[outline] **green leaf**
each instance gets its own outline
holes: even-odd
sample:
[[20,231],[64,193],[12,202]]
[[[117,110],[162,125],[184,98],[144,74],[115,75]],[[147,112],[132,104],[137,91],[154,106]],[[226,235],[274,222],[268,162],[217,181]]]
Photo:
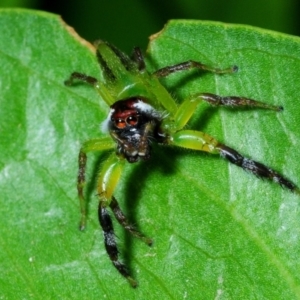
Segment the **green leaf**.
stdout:
[[[107,154],[91,154],[88,169],[89,220],[86,232],[78,232],[79,208],[76,191],[77,155],[82,141],[100,136],[99,124],[106,116],[108,109],[95,90],[83,84],[67,88],[63,83],[74,70],[101,78],[92,47],[80,38],[55,15],[25,10],[0,10],[0,55],[1,59],[0,100],[0,188],[1,192],[0,281],[0,299],[300,299],[300,222],[299,197],[270,182],[260,180],[216,156],[155,145],[151,162],[128,165],[116,192],[116,196],[132,222],[156,241],[151,248],[125,234],[118,224],[115,225],[122,256],[141,285],[134,291],[113,267],[105,251],[97,218],[97,197],[93,187],[97,170]],[[280,113],[255,109],[212,108],[205,104],[199,107],[190,125],[193,129],[203,130],[247,156],[265,163],[299,184],[300,138],[299,127],[300,111],[299,102],[300,38],[245,26],[195,21],[171,21],[159,34],[152,36],[147,55],[151,70],[190,59],[220,67],[239,66],[239,73],[226,75],[200,74],[192,71],[174,74],[164,81],[180,102],[185,96],[202,91],[228,95],[242,95],[273,104],[283,105],[285,110]]]

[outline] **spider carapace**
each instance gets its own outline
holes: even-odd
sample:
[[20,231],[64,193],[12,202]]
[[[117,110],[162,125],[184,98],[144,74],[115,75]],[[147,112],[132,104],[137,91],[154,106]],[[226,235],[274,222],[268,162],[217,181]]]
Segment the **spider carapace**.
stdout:
[[79,168],[77,185],[81,209],[81,217],[80,228],[84,230],[86,222],[86,204],[83,194],[83,188],[85,183],[86,153],[93,151],[111,150],[112,152],[99,171],[97,182],[97,193],[99,197],[99,206],[98,211],[99,221],[103,231],[105,248],[110,259],[115,267],[129,282],[133,287],[137,287],[137,282],[130,274],[126,266],[120,261],[111,217],[108,212],[110,208],[118,222],[134,236],[151,246],[152,240],[141,233],[128,222],[113,194],[122,172],[125,162],[134,163],[141,160],[148,160],[151,155],[151,143],[171,145],[220,155],[231,163],[236,165],[259,177],[269,179],[294,192],[300,194],[299,188],[289,180],[272,169],[263,164],[245,157],[233,149],[219,142],[214,138],[203,132],[185,129],[197,106],[202,102],[206,102],[214,106],[245,107],[255,107],[279,111],[283,110],[281,106],[270,105],[244,97],[234,96],[220,96],[208,93],[196,93],[178,105],[174,99],[162,84],[159,79],[176,72],[192,69],[206,71],[218,74],[231,73],[237,71],[236,66],[225,69],[214,68],[196,61],[191,60],[164,67],[152,73],[147,71],[143,56],[139,48],[134,48],[133,55],[129,57],[109,43],[101,41],[95,43],[97,58],[104,77],[101,81],[93,77],[74,71],[65,83],[71,86],[74,80],[79,80],[94,86],[102,98],[111,108],[107,118],[102,125],[102,130],[107,136],[87,141],[83,145],[79,154]]

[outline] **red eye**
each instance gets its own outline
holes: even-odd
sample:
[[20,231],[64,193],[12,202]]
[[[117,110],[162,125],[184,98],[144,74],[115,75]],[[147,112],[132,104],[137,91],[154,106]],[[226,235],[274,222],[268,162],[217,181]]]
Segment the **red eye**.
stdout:
[[122,129],[126,127],[126,123],[125,123],[124,119],[119,119],[121,118],[115,120],[115,125],[117,128]]
[[129,116],[126,120],[126,122],[128,125],[135,126],[138,122],[138,118],[135,116]]

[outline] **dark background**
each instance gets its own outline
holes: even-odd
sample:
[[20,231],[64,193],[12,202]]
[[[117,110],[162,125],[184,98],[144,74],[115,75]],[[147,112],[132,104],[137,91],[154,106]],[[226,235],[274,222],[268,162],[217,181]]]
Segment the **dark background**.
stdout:
[[130,52],[133,46],[140,46],[145,49],[150,35],[159,31],[169,19],[195,19],[220,21],[230,23],[236,23],[252,25],[295,35],[300,35],[300,20],[299,16],[300,8],[300,1],[296,0],[179,0],[168,1],[164,0],[72,0],[68,1],[42,0],[1,0],[0,7],[19,7],[43,10],[61,15],[64,20],[70,25],[84,38],[90,41],[100,38],[111,42],[125,51]]

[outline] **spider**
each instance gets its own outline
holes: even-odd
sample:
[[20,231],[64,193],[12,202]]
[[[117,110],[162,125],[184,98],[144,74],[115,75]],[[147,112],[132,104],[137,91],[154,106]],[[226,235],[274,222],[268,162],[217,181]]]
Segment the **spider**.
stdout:
[[132,57],[128,56],[109,43],[102,41],[95,42],[96,54],[100,67],[103,73],[103,82],[79,72],[73,72],[65,83],[67,85],[72,85],[75,79],[91,85],[97,90],[103,100],[111,107],[107,118],[102,124],[102,131],[109,134],[104,137],[90,140],[84,143],[79,153],[79,167],[77,183],[77,188],[80,201],[81,214],[80,229],[84,229],[86,225],[86,204],[83,193],[88,152],[95,151],[113,150],[102,166],[97,178],[97,192],[99,198],[98,215],[103,232],[106,251],[115,268],[127,279],[132,287],[137,287],[137,282],[131,275],[124,263],[120,261],[111,217],[108,211],[109,207],[117,220],[129,233],[151,246],[153,240],[147,237],[130,224],[121,209],[116,199],[113,195],[126,162],[132,163],[149,160],[151,156],[151,144],[155,143],[176,146],[220,155],[231,163],[261,178],[265,178],[275,182],[293,192],[300,194],[299,188],[289,180],[272,169],[261,163],[245,157],[235,150],[219,142],[214,138],[204,132],[185,129],[197,106],[204,101],[214,106],[247,107],[255,107],[279,111],[284,109],[280,106],[269,105],[249,98],[234,96],[220,96],[208,93],[196,93],[178,105],[171,95],[161,83],[159,79],[176,72],[193,69],[219,74],[232,73],[238,70],[236,66],[225,69],[214,68],[197,61],[190,60],[173,65],[164,67],[152,73],[148,72],[140,48],[134,48]]

